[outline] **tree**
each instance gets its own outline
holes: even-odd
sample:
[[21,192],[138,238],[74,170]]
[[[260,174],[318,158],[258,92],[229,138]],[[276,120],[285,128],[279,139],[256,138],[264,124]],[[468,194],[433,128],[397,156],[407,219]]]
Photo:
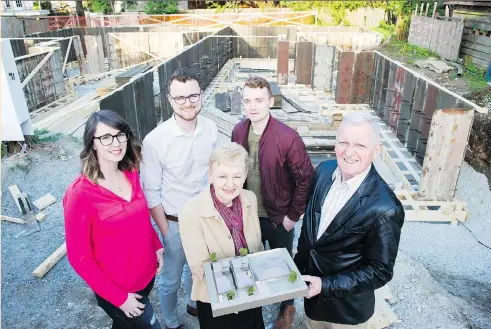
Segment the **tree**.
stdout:
[[114,0],[106,1],[102,0],[98,1],[94,0],[95,1],[87,1],[88,7],[88,9],[92,12],[96,12],[106,14],[110,14],[114,12]]
[[148,14],[152,14],[156,15],[161,14],[174,14],[178,13],[178,5],[177,0],[168,0],[166,1],[148,1],[146,4],[145,9],[145,13]]
[[76,14],[79,16],[84,16],[84,10],[83,6],[82,1],[76,1]]

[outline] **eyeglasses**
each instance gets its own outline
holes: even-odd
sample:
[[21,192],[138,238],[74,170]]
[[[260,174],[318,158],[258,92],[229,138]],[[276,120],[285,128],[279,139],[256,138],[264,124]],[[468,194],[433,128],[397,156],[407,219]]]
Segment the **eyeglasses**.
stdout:
[[177,105],[181,105],[185,104],[187,98],[188,100],[189,98],[190,103],[196,103],[200,100],[201,94],[192,94],[188,96],[181,96],[173,97],[169,95],[175,102]]
[[103,146],[107,146],[111,145],[114,141],[115,136],[120,143],[124,143],[127,142],[128,138],[128,134],[123,132],[119,132],[119,133],[115,135],[107,134],[104,135],[99,137],[94,137],[94,139],[98,139]]

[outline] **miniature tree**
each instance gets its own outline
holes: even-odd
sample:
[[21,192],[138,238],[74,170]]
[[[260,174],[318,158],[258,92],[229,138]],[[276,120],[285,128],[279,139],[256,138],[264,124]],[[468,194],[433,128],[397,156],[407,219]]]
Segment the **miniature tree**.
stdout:
[[240,256],[245,256],[249,254],[247,253],[249,253],[247,248],[240,248],[239,252]]
[[289,275],[288,281],[292,283],[296,281],[297,279],[297,274],[296,272],[292,270]]
[[228,300],[233,300],[235,298],[235,294],[233,290],[229,290],[226,294]]
[[255,290],[254,286],[251,285],[247,287],[247,292],[249,296],[253,296],[254,294],[254,290]]
[[217,257],[215,252],[212,252],[210,255],[210,260],[211,262],[215,262],[217,261]]

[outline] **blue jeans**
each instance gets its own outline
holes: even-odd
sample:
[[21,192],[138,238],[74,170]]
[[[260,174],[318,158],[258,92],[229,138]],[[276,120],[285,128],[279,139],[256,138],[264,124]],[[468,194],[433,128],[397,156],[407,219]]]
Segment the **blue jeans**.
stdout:
[[177,292],[181,283],[181,277],[183,277],[184,285],[186,291],[187,303],[196,309],[196,302],[191,300],[192,278],[192,274],[186,260],[179,231],[179,225],[177,222],[169,221],[167,235],[163,239],[164,248],[165,248],[163,269],[159,277],[158,284],[158,292],[164,321],[167,327],[176,329],[179,325],[179,321],[177,309]]

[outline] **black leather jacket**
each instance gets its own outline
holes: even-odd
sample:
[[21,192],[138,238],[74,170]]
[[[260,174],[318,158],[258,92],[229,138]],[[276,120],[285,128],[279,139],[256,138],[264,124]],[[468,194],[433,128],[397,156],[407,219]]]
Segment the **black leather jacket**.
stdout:
[[404,211],[400,202],[372,165],[368,175],[354,195],[335,217],[323,235],[317,241],[317,233],[321,216],[322,204],[332,184],[332,176],[337,166],[335,159],[321,163],[317,168],[310,189],[309,199],[298,244],[298,251],[294,259],[297,266],[302,274],[321,277],[322,281],[322,289],[320,294],[304,301],[306,315],[312,320],[354,325],[366,322],[373,315],[375,301],[374,290],[384,285],[391,280],[399,243],[401,230],[404,220]]

